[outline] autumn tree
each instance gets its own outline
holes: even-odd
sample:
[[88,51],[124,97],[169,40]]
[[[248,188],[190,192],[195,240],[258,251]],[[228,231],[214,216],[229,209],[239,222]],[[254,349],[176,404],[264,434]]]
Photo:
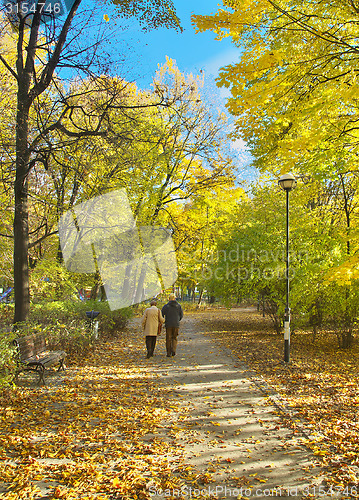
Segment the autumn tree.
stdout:
[[[143,225],[169,221],[168,207],[172,204],[186,200],[196,195],[221,185],[232,183],[236,175],[233,157],[228,151],[226,135],[227,120],[224,115],[212,109],[201,97],[201,78],[182,74],[173,61],[167,60],[154,78],[154,92],[143,91],[123,80],[111,79],[106,86],[113,89],[117,83],[121,88],[108,111],[110,125],[105,136],[70,138],[64,147],[62,130],[49,130],[49,140],[53,146],[47,176],[51,175],[59,203],[58,216],[62,214],[59,210],[68,210],[73,203],[117,188],[126,188],[136,219]],[[63,124],[70,129],[74,125],[63,120]],[[97,98],[91,97],[95,101],[104,97],[100,91]]]
[[[112,172],[119,165],[128,165],[129,174],[116,175],[110,180],[111,186],[115,185],[126,188],[133,207],[133,212],[139,224],[146,225],[160,224],[165,227],[170,228],[175,239],[177,251],[182,245],[183,240],[189,246],[191,227],[196,224],[189,220],[191,216],[196,218],[196,210],[185,210],[193,203],[198,207],[201,199],[207,199],[212,206],[210,218],[212,224],[217,214],[218,226],[220,218],[215,209],[216,203],[213,198],[220,196],[231,196],[237,174],[233,156],[230,152],[227,136],[227,116],[212,107],[202,96],[202,79],[191,75],[183,75],[172,60],[167,59],[154,78],[154,91],[153,96],[138,92],[138,102],[145,102],[157,95],[166,102],[171,102],[170,106],[148,107],[141,111],[141,117],[134,122],[131,132],[135,138],[131,147],[130,154],[119,145],[111,155]],[[182,263],[194,260],[194,247],[187,246],[188,252],[182,252]],[[208,249],[204,247],[200,259],[205,262]],[[200,227],[195,238],[200,238]],[[216,204],[220,208],[220,199]],[[212,229],[211,238],[215,237]]]
[[[171,229],[176,239],[178,249],[187,242],[190,226],[196,227],[196,222],[190,221],[191,216],[201,224],[201,200],[209,204],[207,225],[213,225],[208,239],[198,226],[191,238],[193,244],[201,239],[203,248],[201,260],[206,261],[207,245],[225,226],[225,205],[228,209],[236,175],[235,160],[226,137],[228,125],[227,118],[202,97],[202,78],[182,74],[173,61],[167,60],[154,78],[154,92],[143,91],[121,78],[106,76],[85,79],[65,89],[61,80],[57,80],[56,91],[61,97],[55,106],[45,93],[35,106],[37,111],[41,110],[42,133],[36,135],[38,114],[30,115],[34,145],[42,163],[34,165],[28,178],[31,186],[29,194],[29,208],[31,215],[29,223],[29,256],[33,270],[32,290],[40,290],[36,281],[40,267],[49,274],[44,260],[55,260],[54,247],[58,246],[57,225],[59,217],[77,203],[118,188],[126,189],[139,225],[160,224]],[[103,103],[109,103],[102,129],[91,134],[88,123],[91,119],[94,124]],[[194,261],[193,247],[181,252],[182,271],[186,267],[185,260]],[[186,199],[188,208],[183,212],[183,203]],[[60,252],[57,260],[62,261]]]
[[[15,123],[16,136],[15,147],[14,212],[14,251],[15,323],[26,319],[29,308],[28,254],[29,238],[28,206],[29,186],[29,174],[35,165],[43,163],[44,158],[37,153],[30,127],[30,118],[42,96],[49,91],[52,85],[56,88],[56,69],[62,66],[90,72],[93,57],[88,57],[90,51],[99,47],[98,41],[88,49],[79,43],[81,31],[85,30],[88,17],[83,22],[81,30],[69,37],[71,27],[75,18],[80,16],[78,10],[82,0],[73,0],[70,4],[67,14],[61,15],[55,10],[55,6],[50,3],[50,8],[43,12],[43,4],[38,2],[34,3],[34,8],[29,11],[24,9],[20,1],[14,3],[14,9],[10,14],[11,23],[16,23],[16,29],[12,30],[3,16],[1,25],[2,35],[8,37],[14,48],[14,56],[9,56],[9,50],[3,46],[0,55],[0,60],[8,75],[15,82],[17,99]],[[171,2],[153,1],[134,2],[130,0],[126,2],[114,2],[117,7],[119,16],[126,17],[135,15],[146,29],[161,26],[178,28],[179,24]],[[81,130],[80,134],[100,135],[105,131],[106,103],[101,108],[96,110],[95,116],[88,120],[90,129]],[[38,124],[37,137],[43,137],[43,130],[50,127],[64,129],[58,115],[53,124],[45,117],[46,124],[42,123],[42,117],[38,115]],[[66,112],[71,114],[77,105],[67,97],[65,103]]]
[[260,298],[266,312],[271,316],[276,330],[280,332],[280,306],[285,293],[285,260],[283,240],[283,214],[284,200],[278,200],[278,189],[269,182],[265,182],[257,185],[253,184],[249,192],[240,199],[234,208],[231,220],[226,229],[216,240],[216,246],[208,269],[209,279],[208,286],[226,303],[239,303],[245,298],[253,300]]
[[[316,3],[310,1],[286,3],[267,0],[253,0],[248,2],[232,1],[224,2],[225,8],[212,16],[194,16],[198,30],[213,29],[219,37],[230,36],[239,48],[239,62],[222,68],[217,84],[230,88],[232,95],[228,102],[228,109],[237,117],[237,134],[247,141],[256,159],[256,165],[264,170],[266,165],[273,171],[295,166],[297,171],[303,168],[307,174],[309,158],[316,161],[311,164],[326,175],[338,168],[345,169],[345,154],[352,159],[356,156],[349,153],[357,143],[356,134],[357,108],[356,103],[358,50],[356,41],[358,34],[357,20],[358,8],[354,2],[341,0]],[[324,160],[320,166],[319,159]],[[337,164],[341,158],[341,166]]]
[[239,205],[246,196],[242,188],[235,185],[234,178],[228,177],[227,182],[211,188],[197,194],[188,200],[175,218],[175,228],[174,232],[179,266],[179,283],[184,293],[191,294],[193,299],[196,286],[199,291],[198,303],[200,304],[205,291],[212,296],[223,296],[223,290],[212,286],[215,280],[213,274],[215,272],[213,264],[216,259],[216,255],[219,243],[232,231],[237,219]]
[[[320,196],[329,197],[330,202],[323,216],[335,240],[340,258],[332,260],[331,281],[341,288],[343,309],[341,323],[348,325],[346,345],[350,340],[350,326],[356,314],[349,311],[351,304],[356,303],[351,292],[356,289],[357,260],[356,243],[358,147],[357,124],[358,120],[357,93],[358,27],[357,23],[358,7],[355,2],[338,0],[315,3],[308,1],[291,3],[268,0],[251,0],[247,2],[225,1],[224,8],[211,16],[194,16],[198,30],[212,29],[220,37],[231,36],[239,51],[239,61],[221,69],[217,84],[229,88],[232,94],[228,101],[228,110],[237,117],[235,136],[245,140],[253,158],[253,164],[262,171],[276,176],[287,171],[293,171],[304,184],[310,182],[317,187]],[[321,282],[326,291],[324,295],[330,296],[330,290]],[[323,211],[323,206],[316,207],[314,201],[314,210]],[[324,262],[323,270],[328,268]]]

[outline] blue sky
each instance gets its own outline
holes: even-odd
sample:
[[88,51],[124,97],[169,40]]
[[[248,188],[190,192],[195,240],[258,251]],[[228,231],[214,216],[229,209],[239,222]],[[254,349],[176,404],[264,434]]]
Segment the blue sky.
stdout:
[[[179,69],[183,73],[204,74],[204,94],[210,101],[223,110],[229,93],[228,89],[218,89],[215,84],[215,80],[221,67],[238,61],[240,56],[240,49],[233,45],[229,37],[222,40],[216,40],[213,32],[196,33],[191,21],[191,14],[213,14],[223,5],[216,0],[174,0],[174,4],[183,29],[182,33],[163,28],[146,32],[141,31],[136,21],[121,20],[117,23],[115,47],[119,54],[127,54],[122,69],[125,73],[120,73],[127,81],[136,81],[138,87],[142,89],[150,88],[154,76],[159,65],[164,64],[167,56],[175,60]],[[231,144],[238,156],[238,164],[248,164],[248,154],[244,149],[244,141],[238,140]],[[252,178],[253,172],[247,174]],[[111,13],[109,8],[109,14],[111,19]]]
[[136,55],[136,64],[132,72],[135,79],[140,87],[147,87],[151,82],[158,65],[164,63],[166,55],[175,60],[180,70],[184,73],[198,73],[200,69],[208,76],[216,77],[220,67],[238,60],[239,50],[231,42],[229,38],[219,41],[215,40],[215,34],[209,31],[196,34],[191,22],[191,14],[210,14],[216,12],[220,4],[215,0],[198,0],[194,2],[189,0],[174,0],[177,14],[181,20],[181,24],[184,29],[183,33],[178,33],[172,30],[162,28],[145,33],[140,32],[136,26],[129,29],[124,36],[125,39]]

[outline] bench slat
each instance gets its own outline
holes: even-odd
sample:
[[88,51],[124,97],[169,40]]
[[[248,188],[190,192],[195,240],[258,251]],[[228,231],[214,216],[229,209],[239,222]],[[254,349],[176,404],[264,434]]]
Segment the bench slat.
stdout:
[[31,336],[21,337],[16,340],[20,353],[21,361],[25,361],[29,358],[46,350],[46,341],[44,337],[39,335]]

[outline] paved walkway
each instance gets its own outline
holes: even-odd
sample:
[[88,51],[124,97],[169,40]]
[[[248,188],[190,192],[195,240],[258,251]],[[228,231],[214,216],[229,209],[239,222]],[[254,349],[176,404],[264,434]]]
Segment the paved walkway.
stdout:
[[[199,497],[208,493],[217,498],[262,498],[267,497],[296,498],[333,498],[316,477],[321,471],[313,465],[314,457],[308,449],[301,444],[304,436],[299,436],[284,426],[281,417],[282,412],[275,403],[276,395],[268,401],[268,394],[242,363],[235,359],[228,350],[218,348],[213,337],[201,331],[201,315],[192,314],[184,318],[181,325],[177,355],[173,358],[166,358],[164,334],[157,344],[154,358],[145,361],[159,383],[171,386],[180,406],[189,409],[186,420],[177,423],[175,435],[173,435],[173,422],[169,422],[157,436],[169,440],[168,431],[172,430],[172,439],[183,444],[188,463],[195,466],[202,474],[203,484]],[[153,492],[153,499],[168,498],[168,492]],[[183,489],[188,495],[198,493],[190,490],[190,484]],[[139,329],[139,321],[134,321],[130,327]],[[144,352],[138,355],[144,357]]]

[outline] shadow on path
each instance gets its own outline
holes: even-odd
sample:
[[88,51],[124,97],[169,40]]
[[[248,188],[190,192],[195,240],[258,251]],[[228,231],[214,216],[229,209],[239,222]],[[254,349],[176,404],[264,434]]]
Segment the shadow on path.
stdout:
[[[281,412],[268,398],[268,392],[259,387],[256,379],[240,361],[235,359],[227,349],[218,346],[214,338],[203,331],[202,314],[187,314],[181,324],[177,355],[173,358],[166,358],[163,337],[158,343],[154,357],[145,362],[160,384],[171,387],[182,408],[187,410],[187,418],[178,423],[173,434],[173,424],[162,430],[161,438],[168,438],[168,429],[172,428],[172,438],[183,445],[188,463],[195,466],[202,479],[201,494],[213,494],[214,498],[255,498],[274,497],[289,498],[298,497],[329,499],[334,497],[325,494],[325,488],[315,479],[321,472],[314,464],[314,455],[302,444],[303,436],[299,436],[282,424]],[[168,497],[168,491],[152,495],[157,499]],[[131,327],[139,329],[139,320],[135,320]],[[190,499],[191,490],[188,484],[187,492]],[[198,496],[199,489],[193,486]],[[210,328],[206,322],[206,332]]]
[[117,339],[103,340],[76,365],[70,366],[64,374],[49,376],[47,387],[38,387],[28,381],[2,401],[0,416],[0,498],[6,500],[54,499],[119,500],[177,499],[182,500],[261,498],[268,497],[334,499],[316,479],[321,471],[311,463],[315,457],[302,445],[303,437],[283,425],[280,407],[273,404],[275,394],[269,392],[258,375],[254,376],[228,349],[221,348],[213,330],[244,327],[244,319],[251,324],[250,311],[244,311],[242,324],[240,311],[236,311],[236,323],[230,313],[214,311],[210,313],[187,314],[182,322],[177,355],[173,358],[166,358],[164,334],[159,339],[154,358],[145,359],[145,341],[138,318],[133,320],[127,331]]

